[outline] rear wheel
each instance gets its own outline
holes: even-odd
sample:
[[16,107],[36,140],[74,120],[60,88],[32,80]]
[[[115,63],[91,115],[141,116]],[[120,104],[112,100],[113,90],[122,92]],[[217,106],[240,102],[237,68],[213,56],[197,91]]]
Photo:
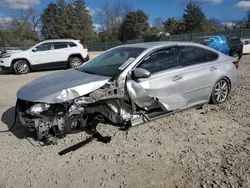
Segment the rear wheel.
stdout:
[[222,103],[227,99],[229,94],[230,88],[228,81],[225,79],[220,79],[215,85],[212,91],[211,98],[211,102],[214,104],[218,104]]
[[69,59],[69,64],[70,68],[79,68],[82,64],[83,63],[81,59],[78,57],[72,57],[70,58]]
[[15,62],[13,66],[13,68],[16,74],[26,74],[30,72],[30,67],[27,61],[23,60],[19,60]]
[[236,51],[232,53],[232,57],[236,60],[239,60],[240,58],[240,53]]

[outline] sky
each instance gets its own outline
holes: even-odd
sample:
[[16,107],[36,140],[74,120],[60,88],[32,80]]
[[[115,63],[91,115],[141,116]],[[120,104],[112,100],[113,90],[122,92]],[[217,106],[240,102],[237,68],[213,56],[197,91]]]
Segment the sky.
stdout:
[[[196,3],[199,3],[202,8],[203,12],[207,15],[207,18],[217,18],[224,22],[230,22],[233,20],[240,20],[246,18],[247,10],[250,10],[250,1],[228,0],[191,0]],[[189,0],[130,0],[132,5],[135,10],[140,9],[149,15],[149,22],[152,23],[155,18],[160,17],[164,20],[171,17],[181,18],[185,5]],[[11,19],[10,12],[21,8],[26,9],[24,8],[35,7],[40,13],[44,10],[50,2],[55,2],[55,0],[0,0],[0,23],[9,22]],[[89,9],[92,16],[95,24],[95,15],[96,13],[104,2],[104,0],[85,0],[86,5]],[[108,0],[111,2],[114,2],[118,0]]]

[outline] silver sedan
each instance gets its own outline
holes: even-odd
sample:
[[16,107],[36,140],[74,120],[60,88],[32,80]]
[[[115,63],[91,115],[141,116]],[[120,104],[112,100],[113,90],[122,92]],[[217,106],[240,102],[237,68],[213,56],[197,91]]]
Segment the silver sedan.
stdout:
[[237,86],[238,80],[238,70],[239,62],[209,47],[195,43],[173,42],[154,42],[119,46],[111,49],[103,53],[85,64],[78,70],[72,69],[58,72],[38,79],[22,87],[17,94],[17,111],[20,122],[30,130],[37,131],[38,140],[45,140],[49,142],[51,138],[88,127],[94,127],[100,122],[108,122],[112,124],[130,127],[147,122],[155,118],[176,112],[191,107],[211,102],[215,104],[224,102],[228,97],[231,91]]

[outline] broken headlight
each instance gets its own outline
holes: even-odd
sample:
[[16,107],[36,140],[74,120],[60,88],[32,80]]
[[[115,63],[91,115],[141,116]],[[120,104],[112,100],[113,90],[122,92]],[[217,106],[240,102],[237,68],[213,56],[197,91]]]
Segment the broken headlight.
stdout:
[[47,111],[50,107],[50,105],[48,104],[36,104],[30,108],[26,111],[26,113],[31,115],[38,114],[43,113],[41,112]]

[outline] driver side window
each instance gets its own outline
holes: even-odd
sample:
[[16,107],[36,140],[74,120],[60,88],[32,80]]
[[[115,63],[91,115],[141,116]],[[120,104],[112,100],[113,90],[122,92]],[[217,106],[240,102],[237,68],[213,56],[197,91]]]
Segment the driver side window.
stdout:
[[41,51],[47,51],[51,50],[51,43],[45,43],[43,44],[42,44],[36,47],[36,48],[38,52]]
[[169,48],[154,52],[144,61],[137,67],[139,68],[143,68],[147,70],[152,74],[155,73],[169,69],[174,68],[178,66],[177,61],[177,59],[175,55],[175,48]]

